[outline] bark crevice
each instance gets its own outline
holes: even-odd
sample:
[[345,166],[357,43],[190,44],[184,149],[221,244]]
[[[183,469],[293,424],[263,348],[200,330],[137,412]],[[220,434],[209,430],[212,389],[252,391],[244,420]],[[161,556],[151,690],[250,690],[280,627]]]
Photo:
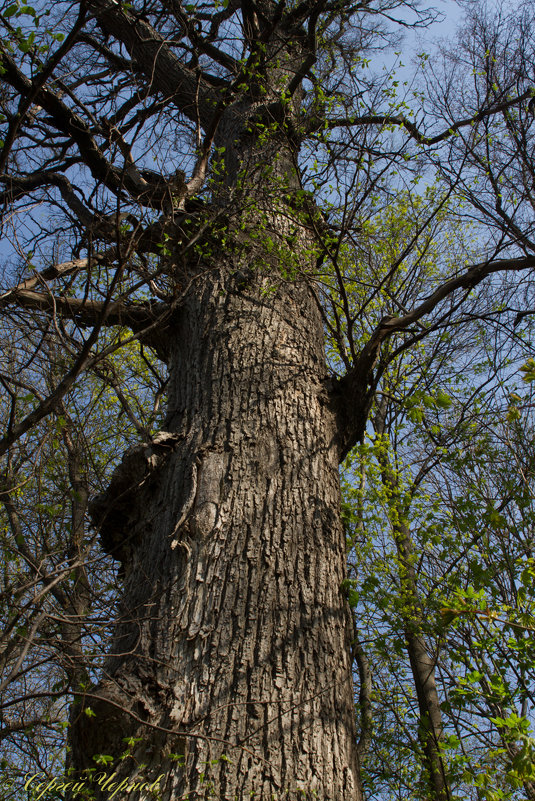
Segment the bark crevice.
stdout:
[[[108,742],[109,754],[119,753],[118,729],[125,736],[142,737],[135,758],[150,765],[150,779],[165,771],[164,799],[221,797],[238,785],[243,797],[360,800],[355,753],[356,736],[351,681],[351,626],[346,598],[341,588],[345,575],[345,541],[339,513],[337,422],[326,392],[322,323],[313,292],[306,280],[285,281],[272,270],[250,270],[246,286],[228,291],[228,278],[244,267],[243,256],[228,254],[224,270],[204,272],[186,294],[171,344],[168,417],[165,425],[173,446],[166,458],[153,444],[147,450],[160,461],[153,484],[144,449],[129,456],[112,485],[125,501],[135,476],[148,487],[135,498],[143,506],[142,535],[131,536],[120,615],[97,695],[123,699],[124,717],[102,699],[95,711],[107,729],[106,716],[111,713],[117,740]],[[158,766],[146,749],[160,735],[147,731],[140,719],[164,730]],[[180,766],[166,756],[177,747],[171,732],[188,744]],[[128,775],[128,766],[119,764],[118,773]]]

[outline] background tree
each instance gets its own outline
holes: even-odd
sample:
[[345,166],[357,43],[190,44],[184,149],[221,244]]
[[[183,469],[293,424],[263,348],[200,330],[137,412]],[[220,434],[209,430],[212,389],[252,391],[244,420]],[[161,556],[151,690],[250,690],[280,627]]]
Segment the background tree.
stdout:
[[[360,454],[361,487],[356,496],[360,517],[347,520],[355,545],[349,591],[356,608],[359,641],[373,670],[370,717],[373,729],[366,766],[366,787],[371,797],[441,797],[496,798],[532,798],[533,789],[533,711],[532,707],[533,659],[529,643],[532,626],[532,502],[529,423],[507,422],[507,405],[500,409],[472,383],[479,407],[475,416],[461,400],[468,383],[449,387],[450,406],[436,407],[449,396],[421,393],[421,419],[414,420],[414,405],[404,409],[402,398],[391,386],[392,405],[386,408],[386,426],[381,435],[375,434]],[[419,644],[424,652],[417,665],[425,669],[423,683],[414,667],[414,652]],[[434,775],[433,754],[439,761],[445,784],[441,791]]]
[[[18,603],[8,674],[21,683],[20,668],[37,674],[37,622],[62,674],[57,694],[72,693],[69,764],[79,770],[112,760],[119,778],[159,780],[164,798],[305,797],[360,799],[365,740],[358,746],[353,709],[351,645],[354,638],[345,591],[345,541],[340,510],[338,464],[362,438],[376,392],[402,354],[473,319],[478,310],[469,292],[489,275],[526,270],[535,263],[504,227],[500,248],[480,246],[472,264],[454,243],[429,274],[420,270],[458,179],[435,191],[415,192],[424,156],[446,163],[460,135],[528,103],[532,89],[522,77],[512,94],[482,97],[458,117],[448,113],[420,128],[389,73],[381,79],[368,76],[370,55],[395,39],[397,24],[425,24],[431,17],[407,6],[396,20],[398,4],[270,3],[195,4],[92,0],[54,5],[53,27],[43,7],[5,6],[2,54],[4,141],[0,164],[6,227],[16,226],[20,274],[1,299],[7,331],[25,332],[31,350],[13,345],[2,377],[9,402],[0,449],[7,458],[3,490],[10,542],[21,545],[26,573],[12,567],[7,582]],[[94,624],[110,598],[106,575],[89,576],[96,559],[94,536],[80,526],[87,508],[105,551],[119,561],[121,586],[113,635]],[[105,392],[116,398],[121,415],[109,431],[110,447],[137,439],[113,472],[85,434],[92,414],[106,415]],[[394,200],[417,223],[375,267],[368,234]],[[420,703],[418,732],[424,772],[438,798],[449,792],[442,770],[441,735]],[[53,496],[46,523],[57,517],[58,496],[72,517],[52,543],[46,525],[20,513],[19,488],[27,485],[26,509],[39,512],[40,493]],[[407,634],[420,588],[397,532],[403,591]],[[51,419],[61,435],[65,465],[59,496],[50,477]],[[47,603],[30,607],[26,617],[19,612],[35,585]],[[423,656],[427,634],[419,623],[411,634]],[[384,451],[381,482],[392,496],[397,479],[388,479]],[[137,397],[124,384],[130,374],[141,384]],[[323,337],[326,328],[334,361],[328,367]],[[87,499],[106,477],[109,482],[87,507]],[[90,636],[107,659],[93,658]],[[166,410],[158,414],[165,386]]]

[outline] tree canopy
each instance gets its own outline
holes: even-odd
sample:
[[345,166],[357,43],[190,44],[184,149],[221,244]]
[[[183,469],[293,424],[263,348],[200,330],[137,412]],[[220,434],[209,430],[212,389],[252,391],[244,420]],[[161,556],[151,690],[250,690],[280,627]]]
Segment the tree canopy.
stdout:
[[[145,776],[139,765],[182,776],[165,791],[178,798],[293,796],[358,799],[534,799],[533,680],[533,347],[534,23],[531,3],[508,9],[467,3],[457,39],[405,60],[403,33],[431,29],[440,12],[398,0],[292,2],[104,0],[25,4],[1,4],[0,90],[2,234],[1,477],[3,574],[0,706],[5,798],[37,797],[22,778],[117,765],[120,776]],[[146,664],[173,661],[157,649],[183,604],[189,627],[174,637],[185,643],[172,675],[199,670],[179,720]],[[204,710],[200,700],[218,661],[225,659],[228,630],[247,665],[248,675]],[[319,766],[310,789],[290,758],[299,730],[313,766],[322,749],[331,754],[339,789],[327,788]],[[257,613],[239,594],[245,586],[273,634],[272,671],[247,639]],[[283,605],[300,607],[302,638],[294,654],[281,635]],[[210,730],[210,716],[234,705],[251,708]],[[276,769],[271,724],[277,718],[282,758]],[[272,554],[265,534],[276,528],[281,536]],[[225,596],[218,583],[224,573],[236,594]],[[339,462],[342,476],[341,511],[334,471]],[[144,736],[162,756],[148,758]],[[337,688],[326,685],[338,660]],[[297,666],[279,667],[275,651]],[[172,597],[174,581],[188,601]],[[210,657],[211,636],[222,651]]]

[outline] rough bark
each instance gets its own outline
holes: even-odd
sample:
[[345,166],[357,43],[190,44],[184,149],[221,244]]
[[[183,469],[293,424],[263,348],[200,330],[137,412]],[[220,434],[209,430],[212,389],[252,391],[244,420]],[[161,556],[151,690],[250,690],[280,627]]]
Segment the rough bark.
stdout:
[[[243,271],[229,261],[194,281],[173,332],[167,437],[160,437],[159,463],[154,476],[154,445],[126,460],[100,505],[103,531],[128,544],[120,551],[125,577],[121,618],[102,682],[84,701],[97,714],[95,719],[75,712],[73,764],[91,766],[93,753],[120,755],[126,736],[142,737],[130,757],[116,767],[118,776],[156,778],[162,773],[163,798],[281,798],[358,799],[348,611],[341,587],[345,572],[345,546],[339,511],[337,418],[327,393],[321,320],[311,286],[306,281],[284,282],[272,271]],[[161,442],[171,445],[163,457]],[[112,525],[106,527],[106,504]]]
[[[345,576],[345,541],[340,515],[338,467],[341,449],[338,413],[328,390],[322,322],[312,282],[307,277],[315,257],[300,196],[290,119],[299,113],[301,90],[291,85],[290,99],[280,101],[280,86],[290,85],[305,61],[303,31],[276,29],[275,8],[267,5],[257,24],[266,26],[267,48],[254,45],[249,61],[213,108],[202,85],[194,112],[187,104],[189,72],[171,80],[181,110],[201,119],[209,145],[214,140],[224,164],[213,165],[212,205],[222,211],[213,230],[205,236],[197,262],[184,263],[176,246],[176,278],[186,287],[177,314],[168,321],[170,374],[165,431],[125,456],[106,493],[92,504],[105,547],[122,562],[121,614],[101,681],[73,709],[71,764],[77,768],[94,767],[94,754],[113,755],[118,779],[159,781],[162,799],[337,799],[360,801],[351,668],[351,622],[342,584]],[[91,4],[105,29],[119,29],[129,51],[157,88],[164,80],[168,66],[142,39],[130,37],[128,13],[100,0]],[[244,80],[252,81],[247,99],[234,96]],[[126,738],[133,738],[129,756],[121,761]],[[251,77],[255,70],[263,75],[260,87]],[[128,798],[136,801],[141,791],[133,790]]]

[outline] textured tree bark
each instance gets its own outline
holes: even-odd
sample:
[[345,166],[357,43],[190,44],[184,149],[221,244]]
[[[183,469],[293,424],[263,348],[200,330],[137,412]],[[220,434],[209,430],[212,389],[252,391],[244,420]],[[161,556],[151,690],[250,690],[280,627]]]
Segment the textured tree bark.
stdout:
[[101,527],[120,545],[114,551],[124,562],[123,612],[102,682],[84,701],[97,714],[94,719],[75,711],[72,742],[74,765],[93,765],[93,753],[118,756],[125,751],[124,737],[141,737],[127,758],[114,767],[118,777],[160,779],[164,799],[359,799],[350,654],[350,623],[341,585],[345,575],[345,546],[339,511],[337,418],[327,393],[321,320],[311,286],[304,281],[283,282],[271,273],[236,271],[229,262],[222,269],[209,271],[192,284],[173,333],[167,431],[173,433],[138,457],[138,475],[116,481],[119,498],[110,499]]
[[[298,120],[302,90],[293,88],[290,100],[281,101],[280,90],[298,75],[303,63],[304,34],[300,29],[275,35],[270,27],[255,57],[260,84],[251,64],[239,80],[252,80],[249,98],[234,102],[232,89],[215,107],[200,97],[223,164],[212,163],[212,201],[227,216],[218,233],[206,238],[198,265],[176,266],[187,271],[187,291],[170,332],[170,375],[166,429],[152,442],[127,454],[107,493],[92,506],[107,549],[123,562],[122,613],[101,683],[85,699],[97,717],[87,717],[78,706],[73,715],[72,762],[75,767],[93,766],[96,752],[119,757],[125,750],[124,738],[131,738],[131,755],[115,765],[118,778],[161,780],[162,799],[334,799],[360,801],[351,668],[351,623],[342,585],[345,575],[345,542],[340,516],[338,466],[341,449],[338,413],[328,391],[322,322],[312,282],[306,277],[315,258],[301,206],[303,200],[296,169],[297,145],[290,133],[289,118]],[[116,8],[98,0],[106,26],[115,26]],[[146,43],[125,42],[145,53]],[[263,24],[275,13],[268,3]]]

